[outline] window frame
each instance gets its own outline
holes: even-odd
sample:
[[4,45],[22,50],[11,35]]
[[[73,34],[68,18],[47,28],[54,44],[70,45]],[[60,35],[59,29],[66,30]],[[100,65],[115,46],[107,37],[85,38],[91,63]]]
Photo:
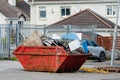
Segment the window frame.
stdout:
[[[117,13],[117,5],[106,5],[106,15],[109,17],[116,17]],[[111,11],[112,12],[108,11],[109,8],[110,11],[110,7],[111,7]],[[109,14],[107,13],[109,12]],[[116,8],[116,9],[115,10],[115,8]]]
[[[39,9],[39,18],[42,19],[46,19],[47,18],[47,14],[46,7],[44,6],[40,6]],[[42,10],[44,12],[45,13],[41,15]]]
[[[61,17],[70,16],[71,14],[71,6],[62,6],[60,7]],[[68,10],[68,11],[67,12],[67,10]]]
[[18,24],[20,28],[23,28],[24,22],[25,21],[18,21]]

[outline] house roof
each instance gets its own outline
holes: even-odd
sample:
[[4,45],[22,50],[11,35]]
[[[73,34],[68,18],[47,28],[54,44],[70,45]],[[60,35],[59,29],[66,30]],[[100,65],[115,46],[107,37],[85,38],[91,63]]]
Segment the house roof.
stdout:
[[16,6],[17,7],[22,11],[28,16],[30,17],[30,5],[29,5],[23,0],[18,0]]
[[[25,5],[28,5],[26,4],[25,3],[24,1],[22,0],[17,0],[18,4],[17,2],[16,8],[15,6],[11,6],[8,2],[7,0],[0,0],[0,12],[5,16],[8,18],[18,18],[23,14],[26,18],[30,18],[29,17],[28,13],[24,11],[24,9],[25,11],[24,6],[19,6],[22,5],[23,5],[25,4]],[[30,8],[27,8],[28,6],[25,8],[28,9]],[[24,3],[24,4],[23,4],[23,1]]]
[[50,26],[64,25],[96,25],[98,29],[99,28],[113,28],[115,24],[111,21],[101,16],[93,11],[89,9],[85,9],[87,10],[84,10],[80,12],[65,19],[55,23]]

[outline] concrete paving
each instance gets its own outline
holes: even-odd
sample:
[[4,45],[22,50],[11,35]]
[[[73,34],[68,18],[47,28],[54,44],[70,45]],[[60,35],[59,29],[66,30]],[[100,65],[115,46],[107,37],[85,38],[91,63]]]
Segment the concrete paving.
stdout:
[[[24,71],[23,67],[21,65],[18,61],[0,61],[0,80],[120,80],[120,73],[111,73],[107,74],[97,73],[90,73],[78,71],[79,72],[69,73],[58,73],[42,72],[38,72]],[[85,65],[89,64],[87,63],[89,62],[85,63]],[[90,62],[89,65],[91,65]]]

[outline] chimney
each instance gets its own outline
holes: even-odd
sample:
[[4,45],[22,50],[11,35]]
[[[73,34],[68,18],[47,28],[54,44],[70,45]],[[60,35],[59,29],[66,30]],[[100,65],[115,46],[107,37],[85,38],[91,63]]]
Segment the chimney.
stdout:
[[8,3],[12,6],[16,6],[16,0],[8,0]]

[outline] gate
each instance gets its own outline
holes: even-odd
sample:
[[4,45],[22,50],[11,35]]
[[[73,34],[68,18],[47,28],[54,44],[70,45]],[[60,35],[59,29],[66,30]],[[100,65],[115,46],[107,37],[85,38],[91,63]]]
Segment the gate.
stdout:
[[[4,57],[10,57],[10,54],[7,53],[10,53],[10,47],[9,49],[10,44],[9,40],[10,42],[9,38],[10,40],[9,36],[10,38],[10,33],[9,35],[10,31],[9,26],[7,25],[0,25],[0,58],[4,58],[2,57],[6,58]],[[8,27],[7,28],[7,26],[8,26]]]
[[31,28],[31,25],[24,25],[24,27],[16,24],[12,25],[4,24],[0,24],[0,59],[5,59],[3,58],[8,59],[9,59],[14,56],[12,53],[15,48],[19,45],[21,44],[21,41],[22,43],[25,38],[26,40],[26,37],[30,35],[35,29],[39,30],[41,33],[41,30],[43,34],[44,30],[43,28],[37,28],[39,27],[35,28],[33,25]]

